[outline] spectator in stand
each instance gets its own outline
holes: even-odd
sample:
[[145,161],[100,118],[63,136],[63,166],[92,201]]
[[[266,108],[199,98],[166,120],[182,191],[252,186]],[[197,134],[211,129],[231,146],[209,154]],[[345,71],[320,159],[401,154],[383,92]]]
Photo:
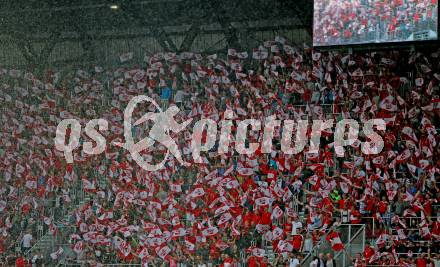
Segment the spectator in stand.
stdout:
[[26,259],[22,256],[21,255],[17,255],[16,258],[15,263],[15,267],[26,267],[27,263],[26,264]]
[[326,261],[324,266],[329,267],[336,267],[336,262],[333,258],[333,255],[331,253],[327,253],[326,257]]
[[28,231],[26,231],[21,240],[21,244],[22,252],[24,253],[32,247],[33,239],[33,238],[32,234]]

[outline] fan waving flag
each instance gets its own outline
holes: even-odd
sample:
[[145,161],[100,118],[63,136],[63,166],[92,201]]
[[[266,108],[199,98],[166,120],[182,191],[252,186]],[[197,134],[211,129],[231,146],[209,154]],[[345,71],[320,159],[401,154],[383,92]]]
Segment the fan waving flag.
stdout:
[[277,206],[273,209],[271,217],[275,219],[276,219],[280,218],[283,214],[283,212],[279,206]]
[[266,254],[264,249],[258,248],[253,248],[251,252],[252,252],[252,255],[259,258],[263,258]]
[[327,235],[326,240],[331,243],[331,246],[334,251],[339,251],[344,249],[344,246],[340,238],[338,233],[333,231]]
[[171,249],[169,247],[165,245],[166,246],[161,247],[157,247],[156,249],[156,253],[160,258],[165,259],[167,256],[171,251]]
[[75,253],[79,254],[83,251],[84,247],[84,243],[82,241],[78,241],[74,246],[74,248],[73,249]]
[[62,247],[58,247],[60,248],[56,251],[50,254],[50,257],[54,260],[58,259],[60,255],[61,256],[62,255],[64,251]]

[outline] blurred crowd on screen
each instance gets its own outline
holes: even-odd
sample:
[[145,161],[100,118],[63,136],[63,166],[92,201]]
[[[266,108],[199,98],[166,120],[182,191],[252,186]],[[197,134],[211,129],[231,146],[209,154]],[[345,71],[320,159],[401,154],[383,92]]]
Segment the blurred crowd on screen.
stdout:
[[438,12],[438,4],[437,0],[386,0],[382,1],[370,0],[351,0],[347,1],[335,0],[319,0],[315,2],[314,19],[314,45],[335,45],[351,43],[387,42],[437,39]]

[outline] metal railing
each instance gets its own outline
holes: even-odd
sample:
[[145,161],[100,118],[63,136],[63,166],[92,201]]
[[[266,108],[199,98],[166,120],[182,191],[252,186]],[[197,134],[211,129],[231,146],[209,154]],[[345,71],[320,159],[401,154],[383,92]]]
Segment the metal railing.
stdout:
[[[368,216],[362,216],[362,220],[365,222],[370,222],[366,224],[366,227],[371,227],[371,232],[373,235],[373,237],[375,232],[378,227],[378,224],[387,224],[384,222],[379,222],[377,218],[376,217]],[[408,227],[418,226],[418,225],[422,219],[422,217],[401,217],[401,219],[408,220],[409,220],[409,222],[407,226]],[[432,220],[437,220],[438,217],[436,216],[432,217],[427,217]],[[391,226],[389,230],[393,230],[393,227],[392,229]],[[414,229],[418,229],[420,228],[416,228]]]
[[[347,247],[350,251],[354,251],[357,249],[354,245],[354,241],[356,241],[358,237],[362,237],[358,245],[362,248],[361,252],[363,252],[365,245],[365,225],[361,224],[341,224],[335,227],[340,233],[340,238],[345,247],[343,251],[347,251]],[[327,233],[321,236],[321,238],[317,245],[315,245],[310,253],[305,256],[301,263],[301,266],[308,266],[312,261],[314,256],[317,256],[321,253],[329,253],[333,251],[331,248],[330,243],[325,239],[326,235],[331,229],[329,229]],[[337,253],[335,260],[340,257]],[[344,227],[349,231],[342,231]],[[346,261],[346,258],[342,258],[342,262]],[[340,266],[347,266],[345,265],[337,265]]]
[[[348,262],[350,262],[353,254],[359,253],[363,253],[365,249],[365,225],[361,224],[348,224],[348,231],[347,242],[343,241],[344,245],[344,249],[336,254],[334,258],[338,266],[348,266]],[[357,226],[361,226],[358,230],[352,228]],[[343,240],[344,235],[342,235],[340,240]],[[345,233],[347,232],[343,232],[343,234]]]
[[[63,222],[71,213],[73,211],[83,204],[86,199],[86,194],[83,189],[82,181],[79,178],[71,189],[71,201],[70,205],[57,207],[59,211],[55,217],[56,211],[51,208],[49,217],[53,220],[52,221],[58,232],[62,228]],[[45,255],[47,256],[54,251],[57,246],[57,239],[60,233],[53,234],[49,231],[49,227],[43,223],[42,226],[42,236],[40,236],[31,248],[24,253],[25,257],[29,259],[37,251],[42,249]]]

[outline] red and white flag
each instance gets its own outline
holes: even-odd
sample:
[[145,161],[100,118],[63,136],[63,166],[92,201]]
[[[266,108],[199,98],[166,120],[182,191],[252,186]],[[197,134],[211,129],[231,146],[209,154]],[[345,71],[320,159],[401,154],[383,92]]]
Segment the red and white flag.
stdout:
[[138,254],[138,257],[143,261],[144,261],[152,256],[150,255],[148,250],[147,247],[143,247]]
[[414,165],[407,163],[407,165],[408,169],[413,176],[416,176],[417,167]]
[[405,233],[404,229],[398,228],[397,231],[398,236],[397,234],[399,240],[406,240],[407,238],[406,234]]
[[221,226],[227,222],[232,219],[232,215],[229,213],[225,213],[221,216],[220,217],[218,221],[217,220],[217,225]]
[[234,57],[237,56],[237,51],[234,49],[230,48],[229,50],[228,48],[228,56]]
[[272,233],[271,237],[272,235],[272,240],[275,240],[281,237],[282,237],[283,233],[283,229],[282,229],[278,227],[274,228],[276,229],[273,229]]
[[74,250],[75,253],[80,254],[84,249],[84,245],[83,241],[78,241],[74,246],[73,250]]
[[122,255],[124,255],[124,257],[127,257],[131,252],[131,245],[127,242],[124,240],[122,240],[118,247],[119,250]]
[[259,50],[254,50],[253,53],[253,59],[255,59],[262,60],[267,58],[268,56],[268,51],[265,49],[257,49]]
[[171,249],[167,246],[166,245],[162,247],[157,247],[155,251],[156,251],[156,253],[160,258],[165,259],[167,255],[171,252]]
[[30,189],[31,190],[37,189],[37,182],[34,180],[27,180],[25,184],[26,188]]
[[237,171],[240,175],[245,176],[249,176],[254,174],[254,170],[251,168],[238,168]]
[[191,192],[190,197],[192,198],[196,198],[204,195],[205,193],[204,189],[201,187],[196,188],[194,191]]
[[331,244],[331,246],[334,251],[339,251],[345,248],[340,238],[338,233],[333,231],[327,235],[326,240],[330,242]]
[[399,163],[401,163],[405,161],[409,158],[410,158],[411,154],[410,150],[407,149],[405,150],[400,154],[396,157],[396,161]]
[[269,205],[271,201],[270,198],[266,197],[261,197],[255,200],[255,204],[258,206],[265,206]]
[[382,166],[384,162],[384,156],[380,156],[373,158],[373,160],[372,161],[375,166]]
[[376,241],[376,245],[380,248],[384,246],[387,241],[389,240],[390,236],[388,234],[384,233],[382,233]]
[[405,127],[402,129],[403,137],[408,140],[409,139],[414,142],[418,142],[418,140],[412,128],[408,127]]
[[212,236],[217,234],[218,232],[218,228],[216,227],[210,227],[202,231],[202,235],[205,236]]
[[272,219],[276,219],[280,218],[283,214],[283,212],[279,206],[278,205],[273,209],[271,217]]
[[248,53],[246,52],[239,52],[241,53],[237,53],[236,56],[240,59],[244,59],[248,58]]
[[62,247],[58,247],[60,248],[56,251],[50,254],[50,257],[54,260],[58,259],[60,255],[62,255],[64,251]]
[[263,258],[265,255],[266,254],[264,249],[258,248],[253,248],[252,251],[252,255],[258,258]]
[[182,192],[181,185],[179,184],[170,184],[170,190],[173,192],[177,192],[175,193]]
[[289,252],[293,251],[293,245],[289,242],[282,240],[280,240],[278,244],[277,248],[279,252]]
[[172,237],[181,237],[186,235],[187,233],[186,229],[182,227],[179,228],[172,231]]

